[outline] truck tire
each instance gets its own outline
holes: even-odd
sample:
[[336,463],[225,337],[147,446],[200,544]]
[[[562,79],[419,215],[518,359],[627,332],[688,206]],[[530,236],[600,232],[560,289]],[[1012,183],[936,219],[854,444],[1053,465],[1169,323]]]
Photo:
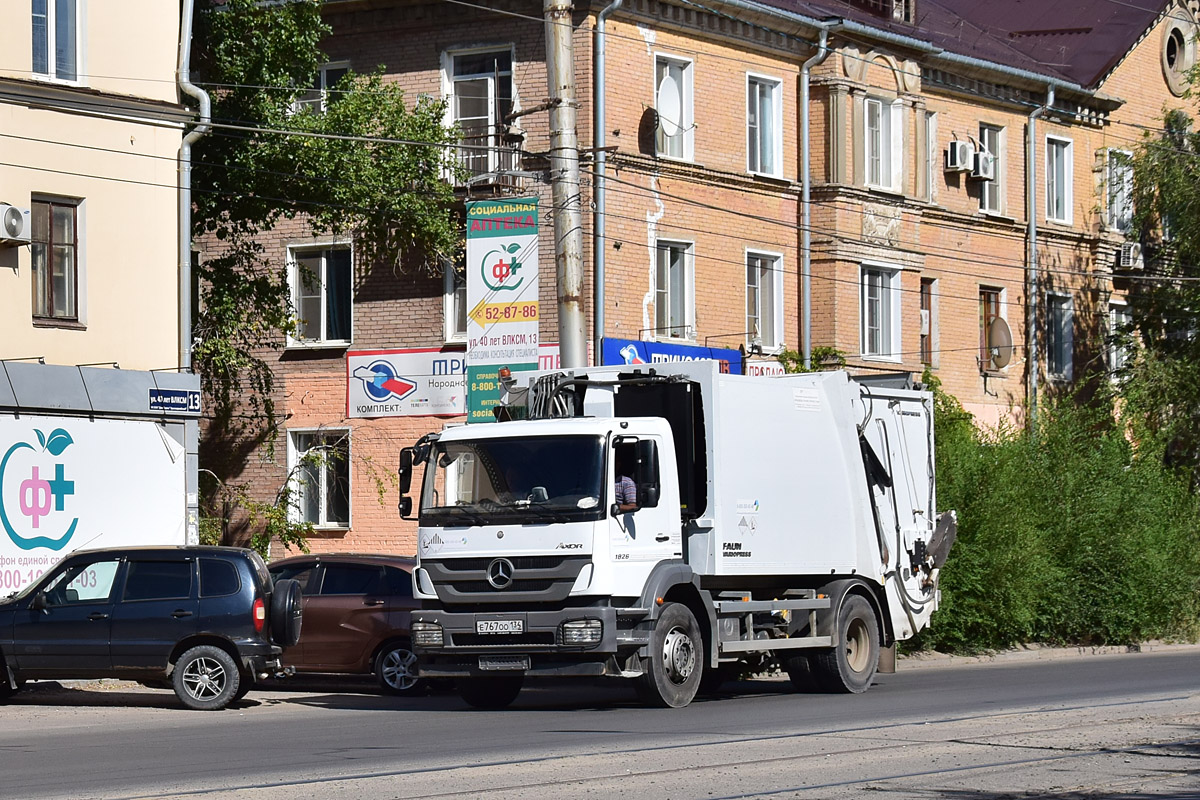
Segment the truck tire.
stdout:
[[458,693],[466,703],[474,708],[492,710],[505,708],[511,704],[519,694],[523,685],[524,673],[517,675],[494,676],[460,679],[455,683]]
[[878,664],[880,649],[879,624],[871,604],[860,595],[847,595],[837,615],[837,640],[840,644],[833,648],[818,651],[810,656],[810,664],[821,688],[827,692],[860,693],[866,691],[874,677]]
[[645,672],[635,680],[639,698],[646,704],[661,707],[679,708],[688,705],[698,692],[704,669],[703,659],[704,647],[698,624],[692,612],[682,604],[670,603],[664,606],[650,637],[650,657],[647,661]]
[[818,687],[813,667],[807,654],[793,652],[781,658],[781,665],[788,675],[791,685],[795,691],[803,693],[815,692]]
[[199,645],[188,650],[178,659],[172,674],[173,687],[177,696],[186,707],[195,710],[219,710],[231,703],[241,684],[240,671],[232,656],[222,648],[211,645]]
[[282,579],[275,582],[270,601],[270,630],[272,641],[282,647],[291,647],[297,645],[301,633],[303,609],[302,594],[299,583],[292,579]]

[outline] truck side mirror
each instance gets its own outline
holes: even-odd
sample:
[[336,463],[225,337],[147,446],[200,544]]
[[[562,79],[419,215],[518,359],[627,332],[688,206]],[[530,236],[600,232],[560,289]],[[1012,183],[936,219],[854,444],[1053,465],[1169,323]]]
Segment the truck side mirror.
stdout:
[[638,508],[650,508],[657,507],[660,493],[659,472],[659,466],[656,442],[650,439],[641,439],[636,442],[637,470],[636,482],[638,489]]
[[412,511],[413,502],[411,497],[407,496],[401,496],[398,506],[399,514],[402,519],[409,519]]
[[398,487],[401,494],[406,494],[410,491],[413,467],[413,462],[414,452],[412,447],[405,447],[400,451],[398,473]]

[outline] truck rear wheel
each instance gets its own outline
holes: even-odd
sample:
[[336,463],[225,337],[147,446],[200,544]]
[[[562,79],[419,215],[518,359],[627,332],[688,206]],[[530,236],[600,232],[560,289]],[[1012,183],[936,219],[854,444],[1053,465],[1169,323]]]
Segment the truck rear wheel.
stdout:
[[868,688],[876,672],[880,650],[879,624],[871,604],[860,595],[850,595],[845,598],[838,613],[837,622],[838,645],[831,649],[818,651],[810,656],[810,664],[822,689],[828,692],[861,693]]
[[704,648],[698,625],[692,612],[683,604],[671,603],[664,606],[650,638],[650,653],[645,672],[635,680],[639,698],[648,705],[677,708],[689,705],[699,689],[704,668],[703,661]]
[[516,675],[494,676],[458,679],[456,689],[464,701],[474,708],[494,710],[505,708],[511,704],[519,694],[523,685],[524,673]]

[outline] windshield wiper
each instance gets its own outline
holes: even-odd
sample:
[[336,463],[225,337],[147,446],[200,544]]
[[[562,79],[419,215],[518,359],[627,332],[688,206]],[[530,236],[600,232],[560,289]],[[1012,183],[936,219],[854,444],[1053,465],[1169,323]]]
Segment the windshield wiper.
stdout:
[[530,503],[527,505],[521,506],[522,510],[529,510],[534,512],[541,518],[557,522],[565,522],[570,521],[570,516],[564,511],[560,509],[551,508],[535,503]]
[[474,525],[484,525],[488,521],[483,516],[470,510],[465,506],[458,505],[454,506],[443,506],[436,509],[435,512],[454,512],[466,518]]

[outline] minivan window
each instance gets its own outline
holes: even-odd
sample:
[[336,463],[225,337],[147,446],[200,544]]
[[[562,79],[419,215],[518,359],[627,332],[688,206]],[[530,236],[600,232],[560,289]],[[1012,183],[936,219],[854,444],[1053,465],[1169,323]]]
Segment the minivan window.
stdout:
[[315,570],[315,563],[304,563],[273,568],[270,573],[274,582],[287,579],[297,580],[302,592],[306,594],[311,593],[312,589],[310,583]]
[[325,595],[371,594],[382,594],[384,589],[383,572],[382,567],[341,564],[327,564],[320,594]]
[[124,602],[169,599],[185,599],[191,596],[192,566],[191,561],[132,561],[129,565],[123,598]]
[[413,591],[412,578],[410,573],[404,570],[392,567],[386,567],[386,577],[388,588],[388,594],[398,597],[408,598],[413,596]]
[[229,562],[219,559],[201,558],[200,563],[200,597],[216,597],[236,594],[240,588],[240,581],[235,567]]

